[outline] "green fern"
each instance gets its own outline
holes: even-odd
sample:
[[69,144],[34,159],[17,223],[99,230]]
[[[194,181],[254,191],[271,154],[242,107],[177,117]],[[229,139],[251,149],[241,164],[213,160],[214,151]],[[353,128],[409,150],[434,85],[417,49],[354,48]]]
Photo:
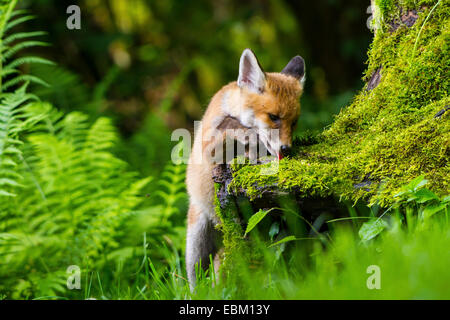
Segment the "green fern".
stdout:
[[37,115],[27,118],[26,106],[29,101],[36,98],[32,95],[26,93],[26,87],[25,85],[13,93],[8,93],[0,94],[0,197],[5,197],[15,196],[14,189],[20,186],[21,175],[15,170],[22,155],[21,146],[23,143],[20,138],[20,133],[26,129],[30,123],[38,121],[41,117]]
[[[61,269],[73,264],[94,266],[99,269],[106,261],[98,258],[103,254],[117,248],[124,223],[145,199],[141,196],[142,190],[150,179],[137,179],[134,173],[127,171],[127,164],[113,155],[109,150],[117,141],[117,135],[109,119],[100,118],[90,126],[86,117],[79,113],[72,113],[51,123],[50,117],[42,118],[35,126],[35,132],[27,136],[28,148],[23,152],[24,164],[18,166],[23,178],[23,186],[14,201],[6,205],[0,213],[0,221],[7,221],[0,228],[0,254],[8,264],[0,266],[0,291],[15,287],[7,277],[11,269],[20,272],[15,279],[24,278],[30,285],[27,290],[39,290],[35,294],[48,294],[35,286],[31,278],[39,274],[55,274],[55,284],[59,282]],[[46,104],[35,103],[30,114],[42,114],[42,110],[46,110]],[[30,268],[36,271],[30,275],[25,271]],[[2,288],[4,282],[10,286]]]
[[24,11],[12,11],[17,1],[0,1],[0,258],[0,290],[2,297],[25,298],[40,296],[55,296],[65,291],[65,269],[72,264],[101,268],[107,261],[102,257],[119,246],[119,240],[123,234],[123,226],[145,199],[141,195],[150,178],[138,179],[135,173],[129,171],[126,163],[110,152],[118,141],[116,130],[108,118],[98,118],[94,123],[90,123],[87,116],[77,111],[64,115],[47,103],[40,102],[37,97],[27,92],[27,83],[47,84],[36,76],[21,73],[20,69],[23,65],[32,63],[48,65],[53,63],[36,56],[13,58],[19,51],[38,45],[47,45],[42,41],[27,40],[45,34],[41,32],[11,33],[14,27],[33,18]]
[[[44,42],[27,40],[34,37],[43,36],[44,32],[25,32],[8,34],[14,27],[33,18],[22,10],[13,10],[17,1],[1,1],[0,6],[0,197],[8,197],[15,196],[15,191],[20,185],[21,176],[15,169],[22,156],[21,147],[23,143],[20,136],[22,132],[28,128],[28,124],[37,122],[42,117],[38,115],[28,118],[25,110],[31,101],[38,98],[26,93],[27,83],[37,83],[47,86],[46,82],[32,75],[21,74],[18,68],[25,64],[35,63],[42,64],[54,64],[48,60],[38,57],[21,57],[14,59],[15,54],[21,50],[37,46],[48,45]],[[22,85],[12,92],[6,90]]]
[[3,1],[3,5],[0,5],[0,86],[0,92],[4,92],[11,87],[17,86],[26,82],[35,83],[40,85],[49,86],[46,82],[36,76],[28,75],[21,75],[19,68],[25,64],[38,64],[53,65],[54,63],[44,58],[33,56],[18,57],[14,58],[19,51],[39,46],[49,46],[47,42],[35,40],[29,40],[47,34],[42,31],[10,33],[13,28],[27,21],[34,19],[34,16],[30,15],[24,10],[13,10],[18,0],[11,1]]
[[[36,56],[14,58],[17,53],[36,45],[45,46],[44,42],[33,40],[45,34],[41,32],[13,33],[14,27],[33,18],[24,11],[12,11],[17,1],[0,1],[0,235],[0,298],[25,298],[67,296],[79,297],[75,292],[69,292],[65,286],[67,267],[74,264],[80,266],[83,271],[100,270],[112,277],[109,266],[127,262],[128,269],[143,250],[149,250],[148,257],[165,259],[153,247],[165,245],[169,236],[175,239],[173,247],[176,251],[181,251],[184,236],[183,219],[187,201],[184,185],[185,165],[167,164],[158,182],[149,187],[150,178],[139,178],[136,173],[130,171],[127,163],[110,151],[118,146],[119,138],[111,119],[101,117],[92,122],[92,118],[82,112],[72,112],[65,115],[50,104],[42,102],[34,95],[27,92],[28,83],[47,85],[45,81],[33,75],[21,73],[21,67],[27,64],[40,64],[44,69],[52,62]],[[95,93],[92,105],[99,105],[106,89],[117,74],[113,69]],[[151,248],[142,247],[142,234],[149,234]],[[70,81],[74,86],[81,81],[74,76]],[[44,88],[50,92],[55,88]]]
[[159,183],[160,187],[155,193],[162,201],[162,208],[161,222],[166,222],[171,216],[177,215],[181,213],[180,208],[177,204],[181,200],[186,200],[186,196],[185,185],[184,183],[186,166],[181,164],[175,165],[169,162],[161,175]]

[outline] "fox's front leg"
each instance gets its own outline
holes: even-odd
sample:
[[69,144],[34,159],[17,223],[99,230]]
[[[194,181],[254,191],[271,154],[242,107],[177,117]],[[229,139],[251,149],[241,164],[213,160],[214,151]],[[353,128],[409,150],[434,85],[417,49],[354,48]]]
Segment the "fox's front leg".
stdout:
[[[219,125],[217,129],[217,134],[213,136],[214,139],[205,144],[203,149],[204,161],[201,165],[192,163],[189,165],[187,173],[187,182],[188,192],[190,196],[190,205],[188,213],[188,220],[186,250],[186,266],[187,274],[191,289],[195,286],[196,279],[196,275],[195,271],[196,265],[204,270],[208,269],[210,262],[210,254],[214,260],[215,271],[217,272],[220,264],[220,254],[214,257],[221,245],[219,232],[214,227],[220,222],[215,213],[213,199],[214,201],[214,183],[212,179],[212,172],[215,165],[223,162],[216,162],[228,158],[232,159],[236,156],[234,153],[232,157],[224,153],[227,147],[226,139],[237,140],[246,136],[246,132],[247,128],[241,125],[237,119],[232,117],[224,117]],[[249,141],[242,140],[244,146]],[[193,154],[195,155],[198,150],[197,148]]]
[[214,227],[214,224],[210,217],[207,213],[203,212],[191,204],[189,209],[188,216],[187,238],[186,243],[186,266],[187,274],[191,290],[194,288],[196,280],[196,275],[195,270],[196,266],[205,270],[209,267],[210,259],[210,255],[214,255],[216,250],[215,241],[217,232]]

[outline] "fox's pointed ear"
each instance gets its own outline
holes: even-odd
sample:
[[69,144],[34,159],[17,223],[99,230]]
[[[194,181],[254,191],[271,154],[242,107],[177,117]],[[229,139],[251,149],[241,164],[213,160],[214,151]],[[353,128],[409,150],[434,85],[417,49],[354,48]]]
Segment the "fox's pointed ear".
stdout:
[[289,63],[286,66],[281,72],[283,74],[289,75],[294,77],[299,80],[303,87],[303,84],[305,80],[305,64],[304,59],[300,56],[295,56],[295,57],[291,59]]
[[253,52],[249,49],[245,49],[242,54],[240,59],[239,70],[239,76],[237,82],[238,86],[242,88],[246,88],[251,91],[259,94],[264,91],[265,81],[265,75],[262,69],[259,64],[257,59]]

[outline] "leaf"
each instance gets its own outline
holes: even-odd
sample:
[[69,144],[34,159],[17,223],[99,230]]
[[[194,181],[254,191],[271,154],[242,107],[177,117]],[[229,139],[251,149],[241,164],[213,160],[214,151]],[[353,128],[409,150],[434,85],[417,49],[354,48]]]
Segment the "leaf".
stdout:
[[424,203],[431,200],[439,200],[439,198],[436,194],[431,191],[427,189],[422,189],[420,190],[419,190],[414,194],[416,199],[416,202],[420,203]]
[[409,192],[407,191],[403,191],[405,190],[401,191],[394,195],[394,199],[395,197],[399,197],[404,195]]
[[384,220],[380,219],[371,219],[373,220],[364,223],[361,227],[358,233],[362,241],[367,241],[375,237],[380,233],[386,228],[387,224]]
[[46,87],[50,87],[50,85],[48,83],[41,79],[35,76],[31,75],[21,75],[21,76],[14,78],[6,82],[5,83],[3,86],[3,90],[5,90],[12,86],[13,86],[21,82],[26,82],[26,81],[34,83],[39,84]]
[[35,17],[31,15],[26,15],[28,16],[23,16],[9,22],[7,24],[4,30],[4,33],[15,26],[30,20],[34,19]]
[[26,41],[20,42],[13,46],[9,48],[6,52],[2,53],[2,58],[3,60],[8,59],[20,51],[27,48],[41,46],[39,47],[49,46],[49,44],[45,42],[41,41],[33,41],[29,40],[31,41]]
[[279,233],[279,224],[278,222],[274,222],[271,226],[269,231],[269,235],[272,240],[273,238],[273,237]]
[[261,209],[256,213],[250,217],[246,230],[244,236],[248,234],[251,230],[253,230],[256,226],[268,213],[274,209],[274,208],[271,209],[266,211]]
[[14,180],[6,178],[0,178],[0,186],[20,186],[20,184]]
[[407,186],[407,188],[411,191],[416,191],[428,183],[428,180],[424,179],[424,176],[422,175],[412,180]]
[[410,183],[403,187],[401,191],[395,195],[394,196],[394,197],[398,197],[406,195],[410,195],[413,194],[411,198],[410,196],[407,202],[415,200],[415,196],[414,193],[418,192],[421,187],[425,186],[428,182],[428,180],[424,179],[424,175],[417,177],[410,182]]
[[320,235],[320,237],[306,238],[296,238],[295,236],[291,235],[292,236],[288,236],[277,242],[270,245],[269,248],[275,246],[288,242],[292,241],[307,240],[322,240],[319,238],[323,236],[324,235]]
[[284,237],[283,239],[274,243],[269,246],[269,248],[274,246],[279,245],[283,243],[289,242],[292,241],[299,240],[301,239],[297,239],[295,236],[291,235],[291,236]]
[[39,57],[33,56],[28,56],[26,57],[22,57],[14,60],[4,67],[4,70],[13,69],[24,64],[38,64],[55,65],[55,63],[47,59]]
[[424,208],[423,213],[423,218],[426,219],[430,218],[433,215],[445,209],[447,205],[446,203],[442,203],[444,204],[430,205]]
[[0,188],[0,196],[13,197],[17,196],[16,195],[16,194],[11,193],[4,190],[1,190]]
[[3,44],[5,46],[12,42],[13,42],[19,39],[42,36],[47,34],[46,32],[40,31],[35,31],[31,32],[26,32],[16,33],[11,35],[4,39]]

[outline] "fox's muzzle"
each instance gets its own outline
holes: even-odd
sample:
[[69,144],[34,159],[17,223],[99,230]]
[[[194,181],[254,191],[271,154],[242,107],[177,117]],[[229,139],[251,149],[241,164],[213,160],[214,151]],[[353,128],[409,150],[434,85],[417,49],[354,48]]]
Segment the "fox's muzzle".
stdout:
[[280,160],[285,157],[290,155],[291,151],[291,147],[287,145],[282,145],[280,148],[279,156],[279,160]]

